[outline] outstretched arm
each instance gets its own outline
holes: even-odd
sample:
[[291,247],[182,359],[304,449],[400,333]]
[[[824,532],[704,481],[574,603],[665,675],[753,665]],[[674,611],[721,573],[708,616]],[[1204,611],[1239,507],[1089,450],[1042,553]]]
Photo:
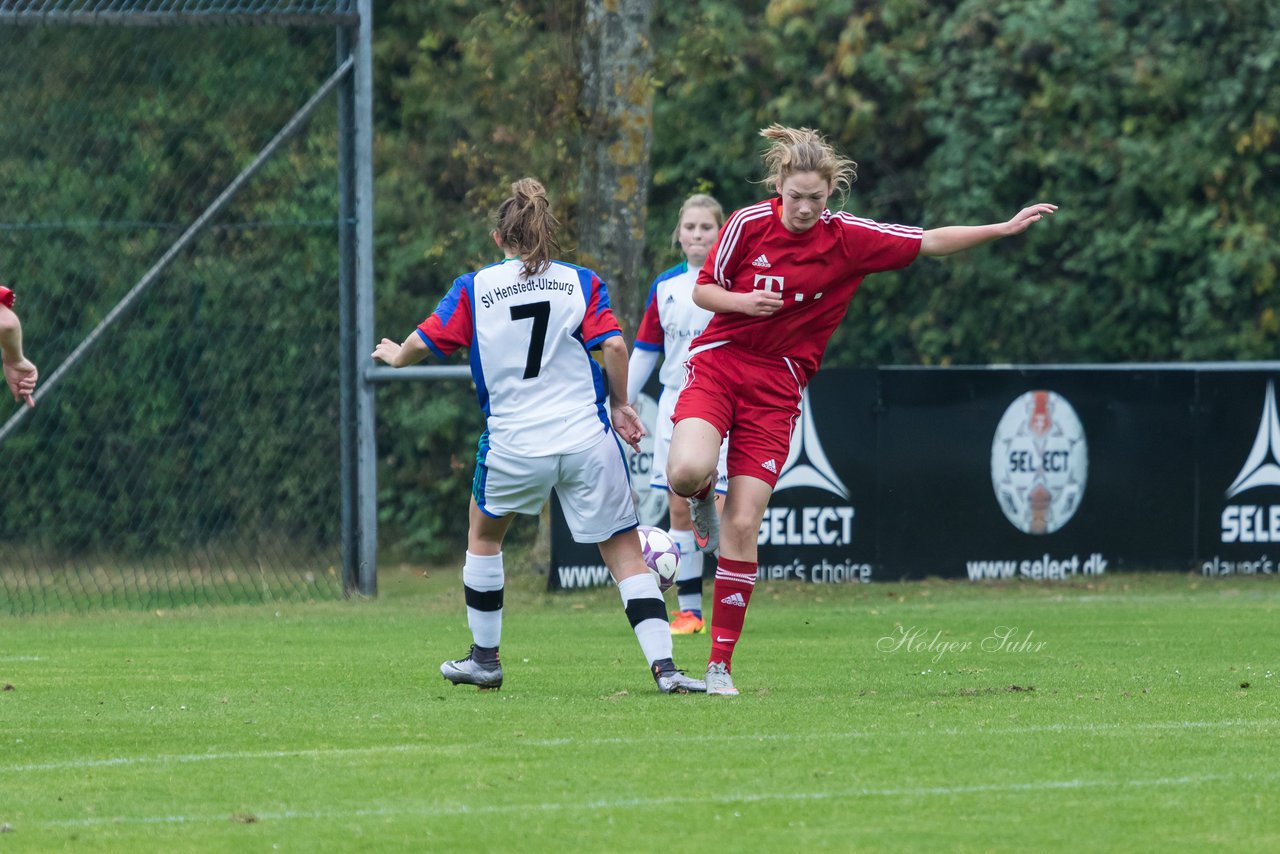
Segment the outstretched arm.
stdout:
[[1048,203],[1038,203],[1022,210],[1007,222],[976,226],[947,226],[924,231],[920,251],[920,255],[934,257],[945,256],[969,249],[999,239],[1023,233],[1033,223],[1056,211],[1058,206]]
[[392,367],[404,367],[421,361],[429,351],[427,346],[416,330],[400,345],[390,339],[383,338],[372,353],[372,357],[381,361]]
[[640,439],[647,434],[642,422],[626,399],[628,374],[628,355],[626,345],[620,335],[614,335],[600,342],[604,371],[608,380],[612,421],[615,432],[629,445],[638,452]]
[[38,369],[23,354],[21,324],[17,315],[5,305],[0,305],[0,360],[3,364],[3,374],[15,401],[25,402],[28,407],[35,407],[33,395],[38,378]]

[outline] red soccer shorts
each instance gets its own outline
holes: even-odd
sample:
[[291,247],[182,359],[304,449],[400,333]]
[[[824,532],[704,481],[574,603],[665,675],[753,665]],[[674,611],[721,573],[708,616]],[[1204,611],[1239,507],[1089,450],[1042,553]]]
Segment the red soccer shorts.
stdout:
[[672,419],[676,423],[686,418],[700,418],[714,425],[723,436],[729,435],[727,460],[728,476],[750,475],[774,486],[789,453],[792,433],[798,418],[803,385],[797,368],[785,357],[757,354],[729,343],[704,350],[696,350],[686,362],[686,382],[680,393]]

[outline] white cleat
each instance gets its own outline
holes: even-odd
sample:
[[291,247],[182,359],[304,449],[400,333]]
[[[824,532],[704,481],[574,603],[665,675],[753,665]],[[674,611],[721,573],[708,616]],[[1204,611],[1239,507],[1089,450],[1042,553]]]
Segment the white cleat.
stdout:
[[740,693],[734,685],[733,680],[726,666],[722,661],[709,664],[705,677],[705,690],[708,695],[736,696]]

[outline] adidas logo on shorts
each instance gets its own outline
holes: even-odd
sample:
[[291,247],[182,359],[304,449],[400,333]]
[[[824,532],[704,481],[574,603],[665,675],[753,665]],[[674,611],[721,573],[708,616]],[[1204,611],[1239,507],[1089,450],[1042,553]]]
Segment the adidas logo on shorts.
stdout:
[[777,467],[776,463],[774,459],[770,459],[761,464],[763,468],[769,471],[774,474],[777,474]]
[[746,608],[746,601],[739,591],[734,593],[721,599],[721,603],[732,606]]
[[771,265],[767,259],[766,255],[762,254],[752,262],[752,266],[769,269]]

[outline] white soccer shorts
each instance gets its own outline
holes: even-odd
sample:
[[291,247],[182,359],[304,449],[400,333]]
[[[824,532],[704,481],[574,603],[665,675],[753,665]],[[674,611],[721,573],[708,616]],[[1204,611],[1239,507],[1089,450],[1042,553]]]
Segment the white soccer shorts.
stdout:
[[585,450],[569,454],[533,457],[504,454],[501,449],[481,445],[473,488],[473,494],[481,510],[495,519],[513,513],[537,515],[553,489],[556,493],[568,526],[575,540],[581,543],[599,543],[619,532],[635,528],[639,523],[632,495],[629,473],[620,442],[612,430],[601,430],[598,442]]

